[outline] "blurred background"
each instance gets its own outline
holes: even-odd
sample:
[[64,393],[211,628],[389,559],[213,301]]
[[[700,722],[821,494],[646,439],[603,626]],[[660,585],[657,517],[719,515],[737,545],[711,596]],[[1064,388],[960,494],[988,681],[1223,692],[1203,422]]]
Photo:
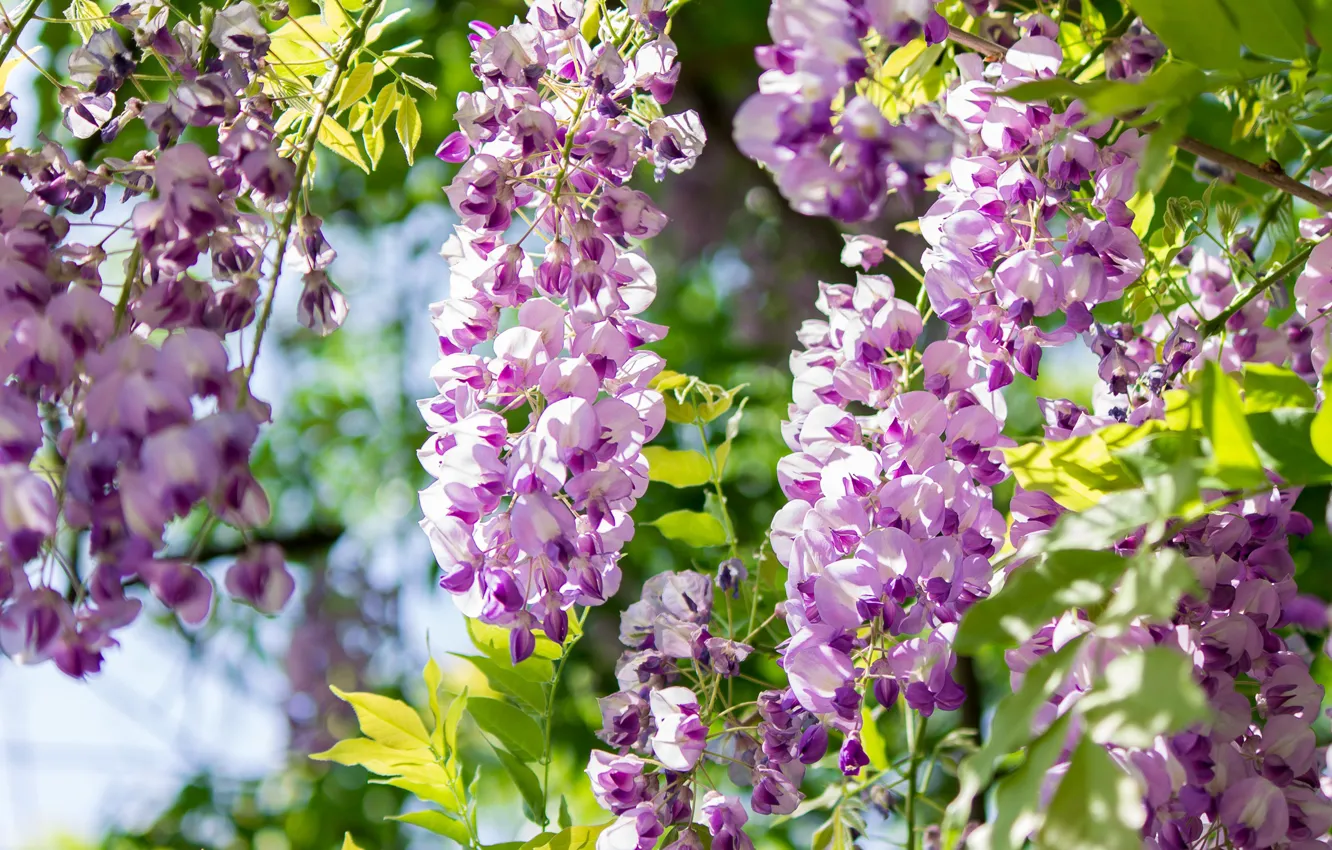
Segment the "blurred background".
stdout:
[[[400,693],[417,701],[421,666],[432,651],[456,691],[476,672],[447,654],[469,648],[461,618],[435,583],[436,566],[417,524],[416,490],[427,482],[413,454],[426,435],[414,402],[433,393],[427,374],[437,355],[427,305],[448,295],[447,265],[437,254],[453,222],[441,191],[453,169],[426,154],[451,130],[456,93],[471,86],[466,32],[472,18],[502,25],[524,11],[521,0],[413,3],[397,38],[422,37],[434,61],[414,60],[410,73],[440,85],[436,102],[423,101],[423,153],[411,169],[393,145],[372,178],[327,155],[320,161],[317,209],[339,254],[332,276],[348,295],[352,314],[341,331],[322,341],[295,324],[295,285],[275,313],[277,337],[257,368],[258,394],[273,403],[275,416],[254,463],[275,509],[268,538],[282,542],[298,574],[298,594],[283,615],[269,620],[222,597],[207,627],[189,632],[159,609],[130,628],[100,674],[83,683],[68,680],[50,665],[24,669],[0,658],[0,850],[175,849],[329,850],[350,829],[365,846],[389,850],[436,838],[381,819],[400,810],[403,792],[367,782],[365,771],[311,762],[305,756],[355,731],[354,719],[327,687]],[[671,110],[697,109],[710,141],[695,169],[658,185],[642,181],[674,222],[649,248],[661,286],[649,319],[672,328],[657,348],[673,368],[728,387],[744,383],[748,407],[727,474],[731,507],[746,550],[756,549],[781,498],[773,470],[785,448],[778,433],[791,389],[787,361],[800,321],[815,315],[816,280],[852,281],[853,272],[838,265],[842,236],[831,222],[792,214],[761,171],[731,143],[731,115],[755,86],[754,46],[767,42],[767,0],[694,0],[674,20],[683,72]],[[643,579],[666,569],[714,570],[643,525],[623,561],[626,580],[617,600],[592,612],[566,677],[569,698],[559,702],[556,771],[565,770],[576,823],[600,821],[582,773],[597,718],[594,698],[613,690],[619,609],[635,599]],[[1088,402],[1095,361],[1070,355],[1044,371],[1040,392]],[[29,136],[61,133],[53,98],[33,117],[33,68],[21,68],[12,79]],[[894,223],[913,218],[928,199],[897,199],[874,229],[908,259],[922,248]],[[70,32],[62,25],[30,26],[23,40],[44,45],[38,59],[63,74]],[[657,486],[643,499],[638,513],[647,518],[678,508],[700,509],[698,493]],[[1011,390],[1012,427],[1028,434],[1040,430],[1033,385],[1019,382]],[[1304,495],[1320,531],[1298,554],[1302,566],[1332,550],[1323,522],[1327,492]],[[778,826],[762,836],[763,847],[801,846],[800,832]],[[483,816],[486,841],[508,841],[511,818]],[[493,769],[482,798],[519,805]],[[219,533],[208,544],[219,565],[236,552],[237,541]],[[980,665],[989,694],[1007,686],[1001,663]],[[1331,590],[1304,580],[1301,588],[1327,597]],[[292,2],[293,15],[314,12],[309,3]],[[902,293],[911,298],[916,284],[903,275]]]

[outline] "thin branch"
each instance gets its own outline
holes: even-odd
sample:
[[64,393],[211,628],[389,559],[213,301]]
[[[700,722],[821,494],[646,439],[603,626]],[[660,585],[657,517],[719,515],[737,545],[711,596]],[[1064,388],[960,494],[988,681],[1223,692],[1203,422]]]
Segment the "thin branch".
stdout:
[[297,195],[304,183],[321,127],[338,93],[339,84],[363,45],[368,31],[378,16],[384,0],[374,0],[362,13],[356,25],[351,31],[332,71],[328,87],[316,104],[314,113],[306,132],[306,137],[299,151],[291,195],[288,201],[288,207],[279,227],[276,249],[268,294],[260,311],[248,368],[252,376],[271,314],[286,254],[299,205]]
[[1247,290],[1219,315],[1202,326],[1201,331],[1204,337],[1209,336],[1224,328],[1227,321],[1253,300],[1272,286],[1282,281],[1306,262],[1314,247],[1310,244],[1297,252],[1291,259]]
[[[1235,156],[1194,138],[1183,136],[1175,143],[1178,148],[1228,168],[1237,173],[1301,199],[1321,209],[1332,210],[1332,196],[1318,191],[1287,175],[1274,163],[1259,165]],[[950,25],[948,35],[949,39],[962,46],[994,59],[1001,58],[1006,55],[1007,49],[992,41]]]
[[0,65],[4,62],[10,52],[15,46],[22,32],[29,22],[34,18],[42,0],[31,0],[17,20],[13,24],[8,34],[0,48]]

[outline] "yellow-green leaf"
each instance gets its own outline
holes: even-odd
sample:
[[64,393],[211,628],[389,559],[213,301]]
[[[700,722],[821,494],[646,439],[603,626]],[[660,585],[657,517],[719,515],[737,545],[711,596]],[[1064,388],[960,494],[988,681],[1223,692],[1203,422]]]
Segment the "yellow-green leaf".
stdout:
[[1254,445],[1254,439],[1245,417],[1238,386],[1215,361],[1207,361],[1201,376],[1203,430],[1210,441],[1217,474],[1226,482],[1240,487],[1261,486],[1268,480]]
[[[339,111],[345,110],[369,94],[373,85],[374,73],[374,62],[357,64],[349,73],[341,91],[339,101]],[[330,0],[331,5],[336,5],[336,0]]]
[[421,827],[450,839],[464,846],[471,844],[469,833],[465,825],[441,812],[427,809],[391,816],[390,819]]
[[414,151],[420,140],[422,131],[420,117],[414,100],[411,96],[404,95],[398,110],[398,114],[395,126],[396,133],[410,166],[414,161]]
[[695,547],[707,547],[724,545],[727,539],[724,527],[715,517],[707,513],[684,510],[678,510],[666,514],[649,523],[655,527],[667,538],[680,541]]
[[454,792],[447,786],[447,776],[444,782],[438,783],[429,783],[413,781],[400,777],[396,777],[383,780],[378,780],[376,784],[384,784],[404,790],[423,801],[435,803],[450,811],[460,811],[462,807]]
[[383,129],[372,124],[365,128],[363,136],[366,152],[370,160],[372,168],[377,166],[385,150],[385,141]]
[[328,750],[310,756],[312,760],[329,761],[348,766],[361,766],[373,773],[385,776],[400,776],[400,768],[433,764],[434,755],[428,748],[409,750],[392,748],[366,738],[355,738],[338,742]]
[[712,477],[712,467],[707,458],[702,453],[692,450],[673,450],[649,445],[642,453],[649,463],[649,476],[651,481],[659,481],[677,488],[697,486],[708,483]]
[[370,107],[364,102],[358,101],[352,105],[351,109],[347,112],[347,125],[350,132],[358,132],[362,131],[370,113]]
[[1098,504],[1108,493],[1135,488],[1139,484],[1127,466],[1113,456],[1111,452],[1129,446],[1165,428],[1165,424],[1157,420],[1151,420],[1138,426],[1123,424],[1112,425],[1085,436],[1058,441],[1038,441],[1003,450],[1006,461],[1023,489],[1043,491],[1063,506],[1076,511],[1084,510]]
[[433,724],[431,738],[431,746],[439,755],[444,753],[443,734],[444,719],[439,700],[439,692],[442,682],[442,672],[432,656],[428,661],[423,672],[423,680],[427,689],[429,705]]
[[341,850],[362,850],[353,839],[349,831],[344,834],[344,839]]
[[468,703],[468,691],[465,687],[462,692],[451,701],[445,716],[445,741],[449,749],[451,758],[457,747],[457,734],[459,725]]
[[[510,631],[502,627],[485,624],[478,620],[468,618],[467,623],[467,630],[477,648],[494,659],[508,663],[510,656],[509,645]],[[549,680],[553,675],[553,667],[549,662],[560,658],[563,652],[560,646],[550,639],[538,635],[533,656],[513,668],[535,681],[543,683]],[[547,663],[527,666],[533,658]]]
[[586,4],[583,20],[580,25],[580,33],[587,42],[594,41],[598,32],[601,16],[601,9],[602,3],[595,0]]
[[554,835],[544,833],[523,844],[519,850],[591,850],[596,844],[598,836],[610,823],[592,826],[572,826]]
[[362,731],[366,736],[387,746],[399,749],[410,750],[430,746],[430,737],[420,717],[414,709],[401,701],[370,693],[346,693],[334,686],[330,689],[341,699],[349,703],[355,711]]
[[369,168],[356,143],[355,139],[346,128],[339,123],[331,116],[326,115],[320,125],[317,139],[326,147],[343,158],[369,173]]
[[396,85],[384,86],[377,96],[374,105],[372,122],[375,127],[382,128],[389,117],[397,107],[399,95]]

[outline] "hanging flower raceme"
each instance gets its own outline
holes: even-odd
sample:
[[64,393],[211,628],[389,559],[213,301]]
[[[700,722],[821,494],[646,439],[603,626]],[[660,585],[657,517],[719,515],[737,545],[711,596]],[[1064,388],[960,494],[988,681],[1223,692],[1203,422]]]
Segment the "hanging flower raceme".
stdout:
[[[269,502],[249,468],[249,454],[270,409],[249,391],[251,361],[242,365],[232,353],[238,333],[255,322],[262,277],[271,279],[264,325],[280,267],[264,256],[271,245],[288,246],[317,129],[281,136],[267,31],[256,7],[242,1],[217,14],[206,28],[166,9],[141,3],[119,5],[68,58],[69,85],[58,93],[66,125],[75,136],[110,141],[131,127],[152,142],[130,161],[107,159],[93,169],[51,141],[31,149],[8,145],[0,178],[0,232],[7,248],[0,260],[0,412],[0,648],[20,662],[52,660],[75,678],[97,671],[116,631],[133,621],[143,605],[128,589],[140,584],[190,626],[203,622],[213,606],[214,583],[192,559],[200,547],[173,542],[173,523],[201,508],[246,534],[268,522]],[[225,586],[234,597],[268,615],[284,607],[295,587],[279,547],[251,547],[230,567]],[[314,216],[305,216],[297,240],[308,274],[322,279],[319,294],[302,299],[302,321],[328,331],[340,322],[346,307],[325,274],[333,255]],[[157,63],[172,81],[160,103],[118,95],[135,73]],[[215,155],[180,137],[186,126],[215,138]],[[338,49],[357,50],[373,12]],[[119,202],[107,200],[113,182],[124,190]]]
[[[774,0],[767,20],[775,44],[757,49],[756,56],[763,69],[758,92],[743,104],[735,119],[736,141],[743,153],[773,171],[779,189],[798,212],[853,222],[876,217],[891,192],[921,192],[926,178],[939,172],[952,149],[952,136],[929,111],[917,111],[898,124],[891,124],[879,110],[876,91],[887,83],[871,78],[870,69],[882,66],[883,53],[922,34],[930,45],[944,40],[949,26],[929,3],[855,2],[851,0]],[[874,45],[867,57],[865,44]]]
[[568,608],[603,603],[619,586],[618,554],[634,532],[629,512],[647,485],[647,464],[640,451],[665,424],[662,398],[648,383],[664,366],[659,356],[639,349],[667,331],[640,318],[656,294],[654,270],[629,241],[654,237],[667,222],[648,195],[626,185],[640,163],[649,162],[659,175],[689,168],[705,140],[696,114],[661,115],[679,72],[674,45],[651,19],[629,19],[589,42],[579,30],[584,4],[546,1],[532,5],[526,20],[497,30],[476,23],[472,59],[482,89],[458,96],[459,130],[441,144],[439,157],[462,164],[446,192],[461,221],[442,251],[451,268],[450,297],[431,307],[442,356],[432,373],[439,393],[420,404],[432,434],[419,456],[436,481],[421,494],[425,528],[444,574],[441,581],[466,615],[510,628],[515,662],[531,652],[533,628],[562,643],[568,629]]

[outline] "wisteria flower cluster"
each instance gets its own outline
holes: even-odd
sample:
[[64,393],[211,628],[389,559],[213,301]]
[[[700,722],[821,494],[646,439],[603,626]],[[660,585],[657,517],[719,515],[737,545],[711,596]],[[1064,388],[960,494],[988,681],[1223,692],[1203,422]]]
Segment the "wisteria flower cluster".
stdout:
[[[1093,331],[1092,306],[1117,299],[1142,271],[1144,260],[1125,201],[1132,195],[1140,136],[1131,130],[1104,148],[1093,140],[1108,128],[1079,129],[1084,113],[1006,99],[997,92],[1056,72],[1061,48],[1047,34],[1054,24],[1038,15],[1023,22],[1026,32],[1001,61],[986,66],[974,55],[959,56],[960,82],[947,94],[945,112],[960,129],[967,152],[946,163],[951,179],[920,223],[927,242],[922,289],[931,309],[948,327],[947,337],[915,350],[924,326],[919,308],[898,298],[888,278],[861,274],[856,286],[823,285],[819,305],[828,319],[806,323],[800,334],[806,349],[792,356],[796,395],[784,433],[794,453],[779,464],[779,480],[791,501],[773,523],[774,550],[788,570],[787,619],[793,633],[783,661],[802,705],[846,732],[852,749],[861,719],[858,682],[869,681],[881,702],[891,706],[900,694],[921,715],[959,708],[965,694],[952,676],[951,632],[969,605],[990,590],[991,558],[1005,546],[1005,524],[990,489],[1008,476],[999,449],[1013,443],[1002,435],[1006,409],[1000,391],[1019,374],[1037,378],[1042,349]],[[881,240],[848,236],[847,260],[869,268],[885,258]],[[1061,330],[1044,331],[1035,320],[1059,314],[1067,317]],[[1058,215],[1067,222],[1059,236],[1048,225]],[[879,629],[893,640],[889,650],[873,638]],[[856,636],[867,624],[873,629],[869,643]],[[876,413],[856,416],[852,404]],[[1072,194],[1086,187],[1086,201]]]
[[[264,10],[242,1],[196,23],[151,0],[119,5],[108,16],[85,23],[88,37],[68,58],[69,84],[59,90],[65,125],[75,137],[109,142],[120,135],[141,132],[147,144],[131,161],[109,158],[89,166],[53,140],[28,148],[11,142],[0,162],[0,227],[4,242],[0,312],[0,647],[20,663],[52,659],[64,673],[78,678],[97,671],[116,631],[135,619],[143,604],[130,589],[142,585],[189,626],[205,621],[213,605],[214,583],[194,560],[215,519],[236,527],[247,539],[269,520],[269,502],[249,468],[249,454],[270,408],[250,392],[249,382],[288,246],[293,243],[305,272],[300,320],[323,333],[340,325],[346,304],[327,274],[335,254],[303,198],[319,126],[380,7],[373,3],[326,48],[338,54],[316,79],[277,77]],[[253,544],[229,565],[224,584],[231,596],[268,614],[279,611],[293,594],[294,580],[279,546]],[[316,116],[299,119],[306,132],[279,133],[291,124],[274,92],[300,83],[318,104]],[[182,546],[172,523],[199,510],[208,515],[193,545]],[[11,47],[40,4],[30,3],[5,43]],[[4,127],[12,130],[21,99],[6,93]],[[135,75],[158,65],[173,83],[164,87]],[[256,326],[248,360],[237,360],[241,332]],[[181,136],[187,129],[216,141],[216,154]]]
[[[851,222],[877,217],[891,192],[922,192],[926,178],[935,174],[953,146],[951,134],[927,111],[912,112],[902,124],[891,124],[876,105],[874,72],[882,65],[885,53],[921,34],[931,44],[943,41],[949,25],[929,2],[860,2],[856,0],[776,0],[769,10],[769,29],[776,43],[755,51],[763,70],[758,90],[735,115],[736,141],[743,153],[772,170],[779,189],[797,211]],[[867,55],[865,43],[875,46]]]
[[[1019,375],[1037,379],[1043,349],[1082,338],[1100,360],[1095,413],[1066,400],[1041,400],[1049,440],[1068,440],[1120,421],[1138,425],[1165,417],[1164,394],[1210,360],[1236,372],[1246,363],[1286,365],[1312,380],[1327,360],[1328,256],[1318,245],[1295,290],[1299,314],[1279,330],[1266,324],[1274,305],[1261,287],[1241,298],[1230,259],[1253,259],[1253,240],[1238,232],[1227,259],[1187,247],[1175,253],[1169,275],[1187,295],[1140,326],[1096,321],[1095,306],[1120,300],[1148,265],[1130,206],[1147,139],[1136,130],[1090,121],[1076,100],[1064,111],[1003,95],[1022,83],[1055,75],[1063,62],[1055,22],[1038,15],[1018,20],[1020,34],[995,63],[967,53],[955,57],[959,77],[942,107],[966,151],[949,161],[939,199],[919,221],[929,248],[922,259],[922,299],[947,327],[947,337],[914,350],[923,328],[920,310],[897,298],[888,279],[861,274],[855,287],[822,284],[819,307],[828,319],[806,323],[800,334],[805,350],[792,356],[795,398],[784,434],[793,453],[779,465],[779,479],[790,502],[773,523],[774,550],[788,570],[786,616],[792,634],[782,660],[799,705],[844,734],[840,766],[850,776],[866,764],[858,739],[863,693],[890,707],[901,697],[918,716],[961,707],[965,694],[953,677],[952,637],[963,611],[990,592],[996,554],[1046,533],[1064,509],[1046,494],[1017,488],[1009,531],[994,507],[990,488],[1005,478],[1002,390]],[[1293,625],[1325,632],[1328,618],[1320,605],[1297,595],[1287,538],[1308,533],[1312,524],[1290,508],[1299,489],[1269,489],[1216,512],[1166,541],[1186,556],[1203,589],[1183,602],[1172,627],[1140,625],[1113,639],[1089,637],[1073,675],[1046,705],[1042,729],[1070,709],[1112,659],[1141,646],[1170,646],[1194,660],[1196,678],[1219,714],[1211,723],[1144,749],[1110,748],[1144,788],[1146,847],[1195,847],[1221,826],[1236,847],[1319,846],[1332,821],[1313,730],[1324,694],[1308,673],[1309,659],[1276,631]],[[1141,78],[1165,52],[1160,42],[1137,21],[1106,53],[1110,79]],[[1009,657],[1016,689],[1030,663],[1092,630],[1086,617],[1070,616],[1048,626]],[[870,269],[891,253],[875,236],[848,237],[844,261]],[[802,91],[786,96],[816,113],[819,96]],[[750,150],[782,180],[784,164]],[[1236,689],[1239,678],[1257,683],[1252,698]]]
[[442,251],[451,268],[450,297],[431,306],[442,355],[433,372],[439,395],[420,404],[432,434],[419,456],[435,480],[421,495],[425,528],[444,573],[441,582],[468,616],[510,629],[515,664],[533,652],[535,628],[562,644],[572,605],[599,605],[620,586],[619,552],[634,532],[629,512],[649,481],[642,449],[666,421],[662,397],[648,383],[664,368],[660,356],[640,349],[667,331],[639,317],[656,295],[656,273],[630,241],[654,237],[667,222],[648,195],[625,184],[641,162],[649,162],[660,176],[691,167],[705,138],[693,111],[664,117],[659,106],[670,99],[679,71],[660,5],[646,4],[602,21],[600,39],[583,35],[584,3],[546,0],[531,5],[526,20],[498,29],[476,23],[472,59],[482,90],[458,96],[459,129],[440,146],[439,157],[462,165],[446,193],[461,221]]

